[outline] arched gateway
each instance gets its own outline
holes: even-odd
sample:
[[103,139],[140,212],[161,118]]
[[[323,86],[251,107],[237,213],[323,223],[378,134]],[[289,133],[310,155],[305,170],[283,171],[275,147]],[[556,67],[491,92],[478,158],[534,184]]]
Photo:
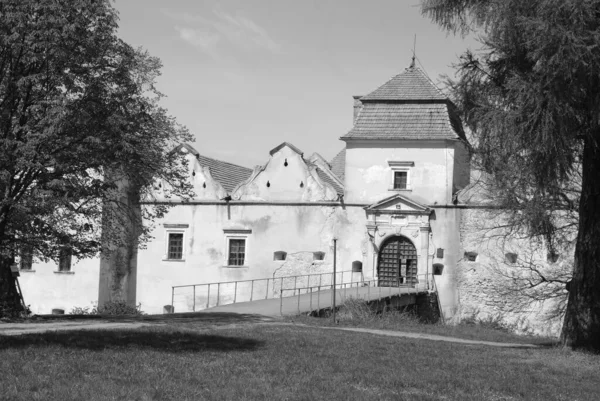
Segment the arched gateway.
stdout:
[[418,282],[417,277],[417,254],[416,249],[412,242],[405,237],[401,236],[394,236],[387,239],[380,248],[378,256],[378,278],[379,286],[393,287],[402,284],[415,284]]

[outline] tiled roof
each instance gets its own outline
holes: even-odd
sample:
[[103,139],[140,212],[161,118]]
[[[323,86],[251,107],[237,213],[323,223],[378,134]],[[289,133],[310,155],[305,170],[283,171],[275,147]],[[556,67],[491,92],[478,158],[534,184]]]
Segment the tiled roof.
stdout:
[[349,133],[340,138],[344,140],[353,139],[454,139],[465,138],[459,120],[451,122],[449,103],[395,103],[369,102],[364,103],[352,129]]
[[196,149],[187,144],[181,144],[175,148],[172,152],[174,152],[184,148],[196,157],[201,166],[208,167],[213,178],[219,182],[225,190],[229,193],[241,182],[249,178],[253,171],[252,169],[200,155]]
[[343,183],[345,180],[345,165],[346,151],[345,147],[330,161],[331,170]]
[[360,102],[381,100],[406,101],[416,100],[443,101],[447,100],[447,98],[424,73],[423,71],[416,67],[409,67],[403,72],[393,77],[387,82],[369,94],[360,98]]
[[320,168],[317,167],[317,173],[320,179],[324,182],[332,186],[338,195],[344,196],[344,190],[343,186],[339,185],[339,183],[333,179],[324,171]]
[[236,186],[243,181],[247,180],[254,170],[248,168],[210,158],[198,154],[197,158],[200,164],[200,165],[208,167],[213,178],[218,181],[227,192],[231,193]]

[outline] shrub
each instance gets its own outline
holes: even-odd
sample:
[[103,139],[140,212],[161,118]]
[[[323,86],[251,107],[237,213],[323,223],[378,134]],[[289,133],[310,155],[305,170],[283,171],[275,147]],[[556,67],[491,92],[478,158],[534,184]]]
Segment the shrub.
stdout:
[[336,319],[340,322],[346,322],[358,325],[385,326],[391,326],[413,324],[419,324],[420,320],[414,310],[410,310],[406,308],[403,310],[396,310],[385,308],[380,312],[373,309],[365,300],[349,297],[341,305],[336,315]]
[[136,306],[129,306],[126,302],[122,301],[112,301],[105,303],[102,307],[93,306],[90,311],[90,307],[76,307],[72,308],[69,314],[76,315],[108,315],[112,316],[123,315],[136,315],[138,316],[146,314],[141,310],[141,302]]
[[141,303],[134,307],[129,305],[123,301],[112,301],[104,304],[103,306],[96,309],[96,314],[105,315],[142,315],[146,314],[141,310]]

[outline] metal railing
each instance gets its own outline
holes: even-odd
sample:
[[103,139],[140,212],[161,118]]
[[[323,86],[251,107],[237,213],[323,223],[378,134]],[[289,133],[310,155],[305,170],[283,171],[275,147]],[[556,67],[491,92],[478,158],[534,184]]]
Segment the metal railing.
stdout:
[[[171,308],[175,306],[176,291],[184,295],[188,310],[194,311],[221,305],[243,302],[248,302],[263,299],[282,298],[288,294],[292,296],[299,295],[311,288],[330,288],[333,281],[333,272],[319,273],[234,281],[172,286],[172,297]],[[362,273],[349,271],[336,272],[336,278],[343,286],[345,278],[353,282],[353,275],[360,275],[362,280]],[[191,294],[191,302],[188,301]]]
[[[431,274],[418,274],[410,278],[411,282],[406,284],[404,276],[394,279],[379,279],[363,280],[347,283],[341,283],[336,285],[335,294],[339,301],[338,305],[342,303],[349,298],[362,299],[369,301],[395,296],[401,296],[407,294],[416,294],[420,292],[424,292],[428,290],[428,280]],[[333,304],[332,300],[334,295],[333,284],[325,288],[322,286],[308,288],[304,294],[298,294],[291,297],[280,297],[280,314],[284,316],[284,302],[292,302],[296,304],[296,309],[294,313],[319,310],[323,308],[330,308]],[[328,302],[321,304],[321,299],[328,295],[332,298]],[[392,285],[382,286],[378,285],[383,281]],[[301,302],[306,302],[308,307],[301,308]],[[322,294],[324,289],[329,290],[331,294]],[[305,295],[303,301],[301,295]],[[313,302],[316,297],[316,303]]]

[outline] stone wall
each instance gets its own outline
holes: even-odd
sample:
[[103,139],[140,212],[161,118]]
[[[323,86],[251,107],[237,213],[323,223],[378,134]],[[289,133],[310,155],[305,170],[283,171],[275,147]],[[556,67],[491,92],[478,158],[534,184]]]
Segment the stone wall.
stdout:
[[562,283],[540,283],[540,274],[548,278],[559,278],[563,280],[569,273],[573,250],[563,249],[559,260],[554,262],[548,260],[546,247],[542,241],[529,238],[521,233],[510,232],[508,228],[500,228],[503,224],[502,214],[493,209],[466,208],[461,213],[459,258],[456,268],[456,284],[459,306],[454,321],[463,320],[485,321],[507,327],[518,332],[555,336],[559,334],[562,321],[560,313],[561,304],[566,300],[567,292]]

